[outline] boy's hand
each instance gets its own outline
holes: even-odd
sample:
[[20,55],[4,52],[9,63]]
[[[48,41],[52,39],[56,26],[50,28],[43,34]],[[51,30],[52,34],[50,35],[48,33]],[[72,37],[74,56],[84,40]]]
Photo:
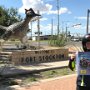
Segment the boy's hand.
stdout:
[[71,58],[70,56],[71,60],[74,59],[75,59],[75,54],[71,54]]

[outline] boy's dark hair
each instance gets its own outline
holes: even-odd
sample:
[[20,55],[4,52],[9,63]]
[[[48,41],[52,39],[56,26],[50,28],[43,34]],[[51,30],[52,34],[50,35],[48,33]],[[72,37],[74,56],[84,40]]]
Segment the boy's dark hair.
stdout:
[[87,49],[86,44],[88,42],[90,42],[90,33],[89,33],[85,35],[82,40],[82,45],[83,49],[85,52],[90,51],[90,49]]

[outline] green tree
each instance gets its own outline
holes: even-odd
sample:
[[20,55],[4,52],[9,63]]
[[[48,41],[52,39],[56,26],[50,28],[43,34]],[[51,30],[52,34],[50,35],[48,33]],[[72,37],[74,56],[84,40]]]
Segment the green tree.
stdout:
[[2,25],[7,26],[8,16],[8,14],[4,8],[0,6],[0,25]]
[[0,6],[0,25],[7,26],[8,26],[14,23],[22,20],[21,15],[18,14],[18,10],[13,8],[11,8],[7,9],[2,6]]
[[18,22],[22,20],[21,16],[18,14],[18,11],[16,7],[16,9],[12,8],[11,8],[7,10],[9,17],[9,25],[14,24],[12,23]]

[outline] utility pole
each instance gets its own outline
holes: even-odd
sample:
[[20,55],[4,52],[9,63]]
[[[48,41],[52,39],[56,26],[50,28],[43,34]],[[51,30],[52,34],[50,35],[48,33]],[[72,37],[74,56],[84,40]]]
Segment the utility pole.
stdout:
[[68,27],[66,24],[66,40],[67,42],[67,37]]
[[86,33],[88,33],[89,29],[89,16],[90,10],[88,8],[87,13],[87,24]]
[[[38,49],[40,49],[40,24],[39,15],[38,17],[37,23],[38,35]],[[39,10],[36,12],[39,14]]]
[[58,19],[57,22],[58,20],[57,30],[57,34],[58,36],[60,31],[59,30],[59,0],[57,0],[57,14],[58,12],[57,19]]
[[31,41],[32,39],[32,21],[31,23]]
[[[32,36],[32,22],[37,21],[37,24],[38,32],[35,33],[38,34],[40,27],[39,29],[39,24],[40,20],[38,19],[43,18],[39,16],[31,20],[31,38]],[[36,12],[39,13],[39,11]],[[38,36],[39,38],[39,35]]]
[[51,21],[51,36],[53,36],[53,18]]

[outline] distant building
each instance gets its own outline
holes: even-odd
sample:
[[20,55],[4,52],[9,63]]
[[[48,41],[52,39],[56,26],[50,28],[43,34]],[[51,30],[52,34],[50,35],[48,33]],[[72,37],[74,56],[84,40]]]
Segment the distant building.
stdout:
[[[49,40],[51,36],[52,35],[44,35],[39,37],[41,41],[42,40]],[[32,36],[32,40],[35,41],[39,40],[38,39],[38,36]]]

